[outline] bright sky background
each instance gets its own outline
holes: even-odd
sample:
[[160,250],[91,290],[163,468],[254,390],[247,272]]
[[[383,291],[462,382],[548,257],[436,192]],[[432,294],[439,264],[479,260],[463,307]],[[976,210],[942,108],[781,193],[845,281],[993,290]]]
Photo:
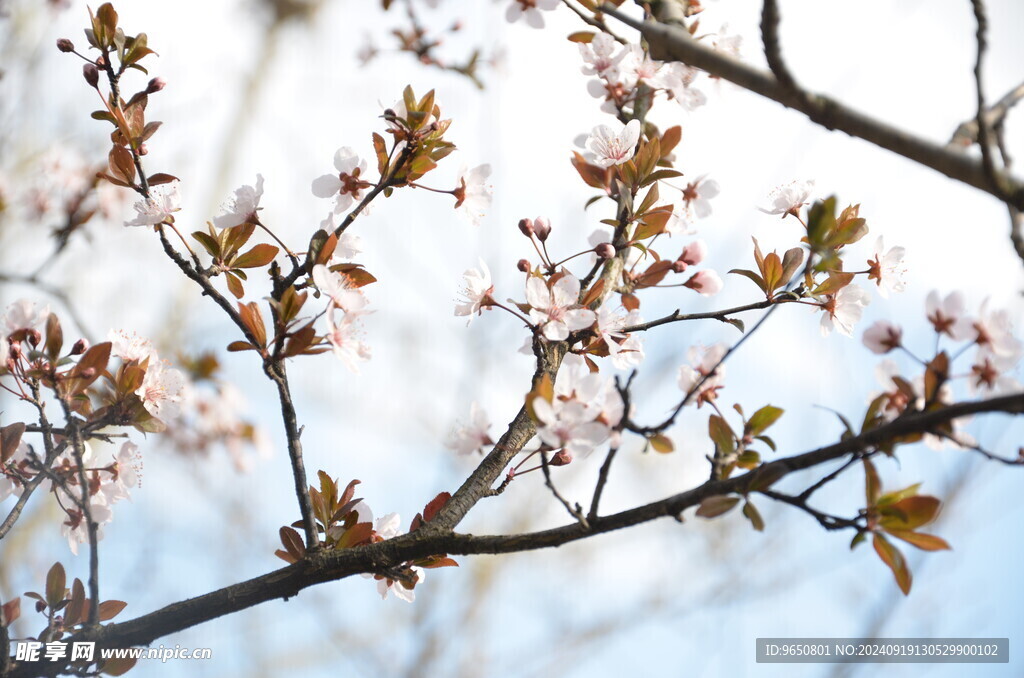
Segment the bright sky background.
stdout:
[[[426,15],[433,26],[462,18],[466,31],[448,46],[457,59],[473,44],[503,50],[501,70],[484,73],[486,91],[391,53],[363,69],[354,56],[368,31],[381,46],[398,19],[367,0],[329,1],[310,26],[289,26],[263,63],[258,52],[263,13],[253,2],[116,3],[128,32],[144,30],[160,56],[149,67],[169,85],[150,101],[149,116],[166,124],[152,142],[146,168],[180,176],[185,203],[179,222],[198,229],[235,187],[265,175],[264,222],[301,247],[330,207],[308,189],[343,144],[370,156],[370,132],[383,129],[378,116],[410,82],[419,94],[433,87],[459,149],[425,183],[450,189],[460,165],[492,164],[495,200],[479,229],[456,217],[449,197],[401,190],[356,225],[366,249],[359,260],[381,280],[367,290],[376,312],[365,325],[375,355],[358,377],[327,356],[290,366],[305,435],[307,471],[363,480],[360,492],[380,514],[398,510],[407,522],[439,490],[453,490],[471,467],[442,446],[449,429],[478,400],[500,431],[521,404],[533,361],[516,353],[525,333],[512,318],[491,312],[467,326],[451,314],[462,271],[485,259],[494,273],[498,298],[524,297],[515,262],[533,251],[515,227],[522,216],[548,215],[556,228],[548,246],[564,255],[577,251],[608,208],[580,209],[590,194],[567,161],[576,136],[609,119],[587,93],[576,48],[563,36],[582,27],[571,13],[559,9],[542,32],[504,22],[504,3],[448,1]],[[1018,471],[919,447],[880,467],[890,488],[924,480],[924,491],[939,495],[964,473],[973,477],[936,529],[955,549],[921,558],[907,546],[916,580],[906,600],[869,547],[848,553],[849,534],[826,534],[810,519],[759,498],[769,528],[759,535],[737,513],[718,520],[652,525],[557,550],[511,558],[470,623],[458,619],[473,597],[468,568],[430,572],[413,605],[379,599],[371,582],[350,578],[161,640],[164,644],[213,648],[215,660],[186,669],[196,676],[288,675],[292,663],[315,658],[303,675],[393,675],[412,660],[429,625],[446,623],[444,657],[484,667],[480,675],[832,676],[829,665],[755,665],[756,636],[1010,636],[1011,666],[971,666],[970,676],[1019,674],[1022,591]],[[928,351],[931,333],[920,325],[927,291],[962,289],[974,309],[986,296],[1021,320],[1022,267],[1008,245],[1006,210],[994,199],[861,141],[814,127],[799,115],[725,84],[706,84],[712,103],[691,116],[663,102],[654,118],[684,127],[680,167],[690,178],[708,173],[723,185],[712,217],[698,225],[727,287],[713,300],[674,290],[645,302],[644,317],[728,307],[757,299],[753,285],[725,270],[752,265],[751,235],[766,249],[794,247],[799,229],[755,210],[772,188],[793,179],[816,179],[819,195],[860,203],[873,233],[853,250],[867,258],[876,233],[908,249],[908,290],[885,304],[875,295],[854,340],[818,334],[818,316],[803,308],[783,309],[729,364],[725,403],[742,402],[749,412],[768,401],[787,410],[774,435],[787,455],[836,440],[840,430],[826,406],[859,418],[873,389],[875,358],[859,342],[860,331],[880,317],[906,323],[908,342]],[[146,453],[146,479],[130,505],[121,505],[103,543],[105,596],[129,599],[124,619],[276,568],[277,528],[297,517],[271,389],[245,354],[224,361],[275,438],[278,453],[239,476],[223,458],[186,462],[155,450]],[[974,21],[966,0],[841,3],[782,1],[784,53],[799,82],[932,140],[943,141],[973,112]],[[92,228],[92,242],[77,241],[54,280],[66,282],[96,328],[126,327],[154,337],[186,336],[187,350],[220,349],[234,337],[225,321],[178,279],[148,232],[115,226]],[[19,162],[54,143],[102,157],[105,130],[86,116],[95,102],[81,80],[79,63],[51,48],[57,36],[83,43],[84,2],[58,14],[26,13],[14,2],[22,42],[7,43],[18,65],[37,64],[31,81],[12,64],[0,87],[2,120],[17,121]],[[705,409],[674,431],[676,454],[640,456],[638,443],[623,449],[604,507],[607,512],[651,501],[696,484],[706,475]],[[737,339],[735,329],[711,322],[672,326],[646,340],[649,356],[639,377],[641,420],[658,420],[678,398],[674,375],[690,344]],[[567,517],[535,477],[526,476],[500,498],[481,504],[460,529],[485,534],[565,524]],[[1024,4],[992,1],[987,90],[993,100],[1022,80]],[[711,31],[724,23],[744,37],[744,58],[761,65],[757,1],[710,2],[701,25]],[[86,559],[73,561],[54,523],[41,520],[32,533],[37,580],[56,557],[85,577]],[[1022,428],[989,416],[971,428],[981,441],[1008,454],[1020,444]],[[862,497],[862,475],[856,470],[817,499],[821,508],[849,514]],[[241,138],[224,150],[245,82],[259,61],[262,88]],[[597,453],[559,473],[560,489],[569,496],[587,497],[603,455]],[[40,260],[40,234],[8,231],[3,267]],[[622,625],[614,634],[577,654],[565,639],[606,619]],[[3,569],[5,599],[33,586],[20,565]],[[915,665],[877,665],[847,675],[922,676]],[[1024,156],[1020,117],[1008,123],[1011,153]],[[137,667],[137,676],[184,675],[185,668]],[[964,676],[957,665],[935,665],[927,675]],[[471,565],[478,574],[496,563],[482,557]],[[256,647],[277,658],[261,667]],[[226,177],[216,174],[226,152]],[[0,166],[12,174],[12,154]]]

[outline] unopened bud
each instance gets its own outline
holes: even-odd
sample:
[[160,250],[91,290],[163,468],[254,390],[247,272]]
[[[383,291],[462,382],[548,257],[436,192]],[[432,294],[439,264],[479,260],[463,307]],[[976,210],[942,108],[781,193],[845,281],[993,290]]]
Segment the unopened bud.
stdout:
[[62,52],[66,53],[73,52],[75,48],[73,42],[66,38],[59,38],[56,43],[58,49]]
[[79,355],[85,352],[89,348],[88,342],[84,339],[81,338],[76,341],[71,350],[70,355]]
[[100,68],[104,68],[105,67],[107,63],[105,57],[101,55],[96,58],[95,62],[96,66]]
[[18,341],[12,341],[9,346],[9,358],[12,360],[18,360],[22,355],[21,343]]
[[150,79],[146,89],[146,93],[149,94],[155,93],[163,90],[166,85],[166,81],[163,78],[157,77]]
[[549,466],[561,466],[566,465],[572,462],[574,457],[565,450],[561,450],[554,454],[548,462]]
[[679,260],[675,260],[672,265],[672,271],[675,273],[682,273],[688,269],[688,265],[685,261]]
[[534,236],[534,224],[532,220],[528,218],[524,218],[519,221],[518,226],[520,230],[525,236],[530,237]]
[[139,146],[140,147],[136,150],[140,156],[144,156],[148,154],[148,146],[144,143]]
[[546,241],[551,231],[551,224],[549,219],[545,217],[539,217],[534,220],[534,232],[539,240],[542,242]]
[[34,347],[38,345],[42,341],[42,337],[39,331],[34,329],[32,329],[26,332],[26,339],[30,345]]
[[519,271],[526,273],[530,272],[531,268],[532,268],[530,263],[526,258],[518,260],[517,267]]
[[604,259],[609,259],[615,256],[616,250],[614,246],[610,243],[603,243],[594,248],[594,251],[599,258]]
[[97,68],[93,63],[83,65],[83,74],[86,81],[91,87],[96,88],[98,87],[99,73]]

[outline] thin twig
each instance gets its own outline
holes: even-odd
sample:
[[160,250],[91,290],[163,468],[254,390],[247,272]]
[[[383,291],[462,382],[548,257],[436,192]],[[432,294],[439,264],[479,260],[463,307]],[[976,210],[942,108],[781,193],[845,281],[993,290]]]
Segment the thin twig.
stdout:
[[554,496],[565,508],[571,517],[575,518],[585,529],[589,529],[589,525],[581,507],[579,503],[572,504],[560,493],[554,484],[550,473],[549,462],[546,450],[540,450],[541,462],[541,466],[545,479],[545,483]]

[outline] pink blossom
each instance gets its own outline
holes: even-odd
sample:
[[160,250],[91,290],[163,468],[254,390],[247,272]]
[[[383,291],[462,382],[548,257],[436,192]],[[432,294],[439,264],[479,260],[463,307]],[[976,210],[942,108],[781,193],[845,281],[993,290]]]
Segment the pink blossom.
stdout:
[[459,454],[464,455],[478,451],[482,452],[485,446],[494,444],[488,433],[491,423],[485,411],[474,401],[470,407],[469,423],[459,427],[453,431],[446,446]]
[[720,292],[723,287],[724,283],[718,273],[713,270],[710,269],[697,272],[688,280],[684,284],[684,286],[694,290],[703,296],[711,296]]

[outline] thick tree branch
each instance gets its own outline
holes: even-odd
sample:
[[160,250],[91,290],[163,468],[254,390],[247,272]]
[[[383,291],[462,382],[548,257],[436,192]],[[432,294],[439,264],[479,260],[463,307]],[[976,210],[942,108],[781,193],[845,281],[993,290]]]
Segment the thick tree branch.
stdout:
[[682,28],[653,21],[640,22],[607,5],[603,5],[599,9],[639,31],[648,42],[653,57],[661,60],[680,61],[736,84],[741,87],[801,112],[814,122],[830,130],[838,130],[867,141],[1011,203],[1019,209],[1024,209],[1024,184],[1009,174],[997,171],[994,184],[979,161],[964,154],[939,145],[864,114],[825,96],[786,88],[773,76],[700,44]]
[[[452,555],[501,554],[554,547],[664,517],[676,517],[711,496],[748,493],[755,479],[769,475],[777,478],[917,433],[928,432],[949,421],[973,414],[997,412],[1024,414],[1024,392],[985,400],[959,403],[938,410],[909,414],[870,431],[812,451],[764,464],[757,470],[725,480],[711,480],[699,486],[667,498],[614,514],[589,520],[587,528],[577,522],[560,527],[526,534],[477,536],[450,532],[435,521],[412,533],[367,546],[337,551],[318,551],[296,564],[210,593],[173,604],[133,620],[78,632],[67,641],[95,641],[103,647],[124,647],[149,644],[157,639],[219,617],[279,598],[288,599],[307,587],[365,572],[379,572],[406,561],[442,552]],[[7,678],[58,674],[62,667],[22,663],[15,666]]]

